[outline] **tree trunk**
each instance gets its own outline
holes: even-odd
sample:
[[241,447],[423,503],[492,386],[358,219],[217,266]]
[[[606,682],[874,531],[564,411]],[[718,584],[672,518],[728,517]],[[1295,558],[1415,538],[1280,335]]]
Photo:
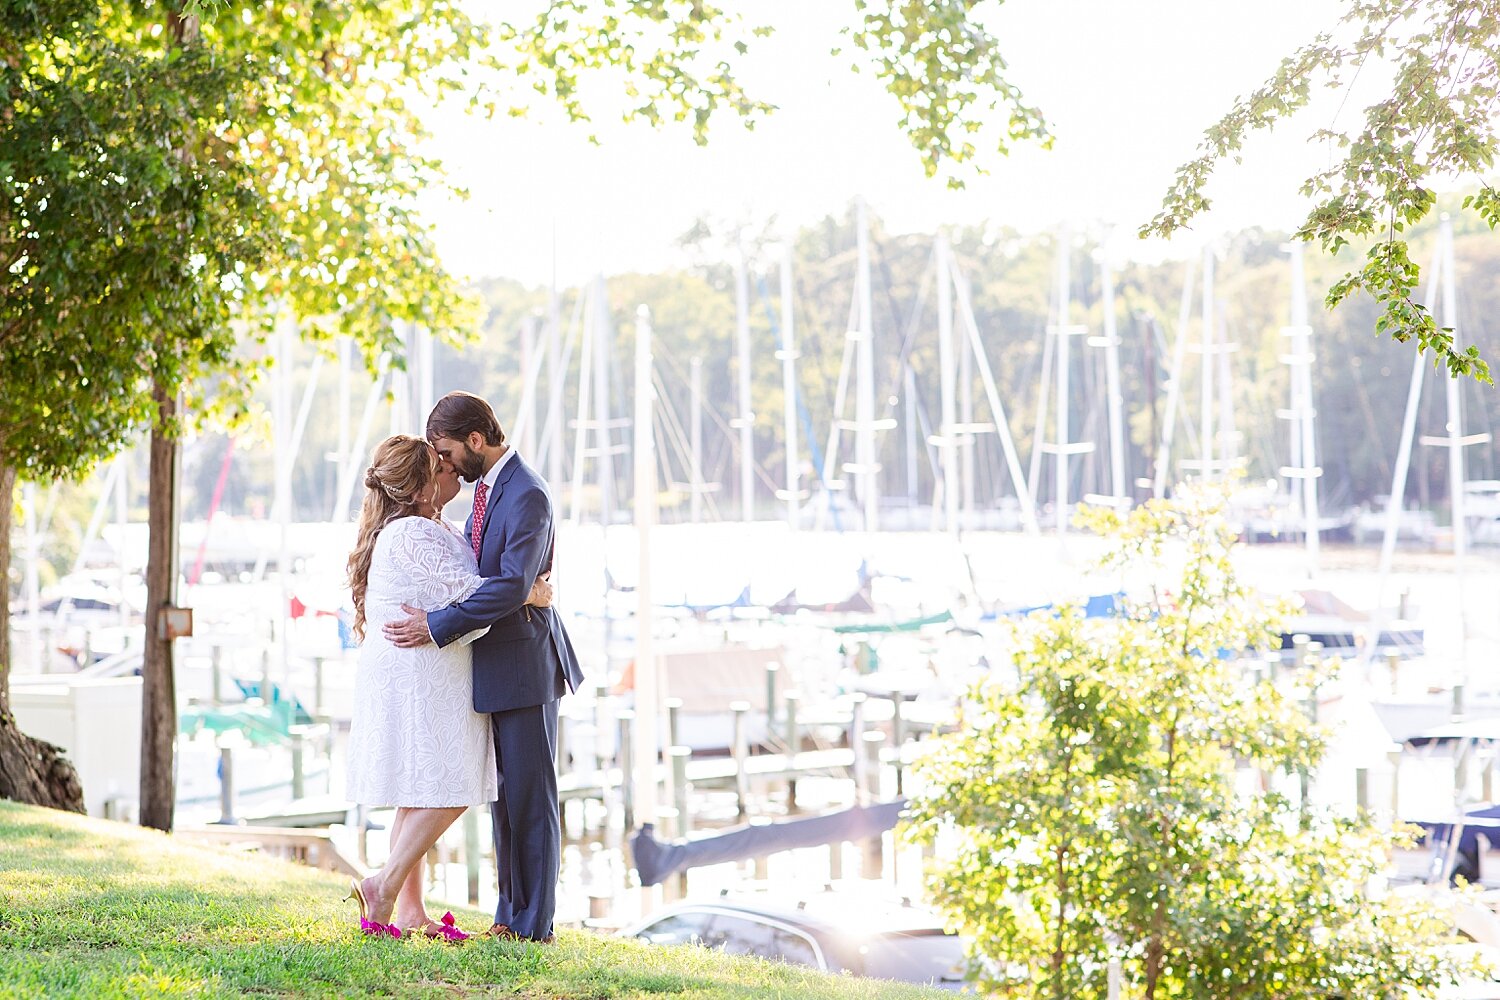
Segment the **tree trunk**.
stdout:
[[8,677],[10,660],[9,597],[10,540],[15,472],[13,467],[0,464],[0,798],[76,812],[84,812],[81,784],[76,771],[59,748],[21,733],[10,710]]
[[177,408],[175,393],[158,382],[153,392],[159,415],[150,436],[147,590],[144,629],[143,692],[140,782],[140,824],[169,832],[173,824],[175,800],[174,756],[177,727],[173,639],[166,638],[160,624],[163,610],[176,604],[178,575],[177,512],[180,448],[174,425]]
[[[178,558],[178,508],[181,452],[176,425],[179,407],[177,387],[165,385],[158,373],[152,387],[157,411],[150,438],[147,586],[144,632],[143,691],[140,782],[140,824],[164,831],[172,830],[175,805],[175,742],[178,726],[175,692],[174,641],[164,633],[163,611],[176,605],[180,570]],[[198,17],[184,15],[182,0],[175,0],[166,9],[166,25],[170,48],[183,48],[198,40]],[[176,152],[181,159],[191,158],[186,146]]]

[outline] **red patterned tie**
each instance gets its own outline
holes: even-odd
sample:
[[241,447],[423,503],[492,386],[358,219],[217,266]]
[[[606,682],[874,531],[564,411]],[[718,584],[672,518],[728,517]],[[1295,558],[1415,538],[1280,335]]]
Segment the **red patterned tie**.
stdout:
[[481,480],[475,488],[471,533],[472,533],[472,545],[477,563],[480,554],[481,542],[489,486]]

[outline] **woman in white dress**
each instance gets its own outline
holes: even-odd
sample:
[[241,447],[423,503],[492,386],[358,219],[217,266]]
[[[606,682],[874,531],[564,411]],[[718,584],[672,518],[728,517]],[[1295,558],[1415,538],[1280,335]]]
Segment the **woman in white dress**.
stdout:
[[[489,717],[473,711],[470,644],[479,631],[445,647],[395,648],[383,636],[380,625],[403,616],[402,603],[431,611],[468,598],[480,584],[474,554],[459,530],[442,521],[437,513],[458,493],[458,476],[422,439],[398,434],[379,444],[367,473],[356,544],[347,564],[355,612],[354,632],[362,641],[349,743],[347,797],[365,806],[397,808],[386,867],[351,887],[365,932],[401,937],[400,928],[455,940],[464,939],[447,914],[440,923],[427,916],[422,898],[421,862],[434,842],[468,806],[489,803],[497,798],[497,775]],[[542,580],[530,595],[533,605],[550,604],[551,588]]]

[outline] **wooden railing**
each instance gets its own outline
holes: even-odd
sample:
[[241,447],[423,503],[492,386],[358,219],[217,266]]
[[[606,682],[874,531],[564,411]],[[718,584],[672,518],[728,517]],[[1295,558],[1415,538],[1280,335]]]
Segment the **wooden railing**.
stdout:
[[340,851],[329,831],[273,827],[218,825],[178,827],[173,836],[184,839],[218,844],[246,850],[255,850],[270,856],[356,877],[366,874]]

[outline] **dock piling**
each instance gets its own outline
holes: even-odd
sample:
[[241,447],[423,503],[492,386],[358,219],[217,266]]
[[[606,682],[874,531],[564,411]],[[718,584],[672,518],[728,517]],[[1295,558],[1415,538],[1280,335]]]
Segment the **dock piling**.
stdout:
[[222,663],[224,648],[221,644],[216,643],[212,646],[211,661],[211,694],[213,707],[217,707],[223,704],[222,691]]
[[[881,786],[881,751],[886,735],[877,729],[863,733],[863,754],[868,755],[866,770],[866,784],[863,802],[880,802]],[[884,861],[882,835],[877,835],[864,840],[862,875],[867,878],[879,877],[883,873]]]
[[1387,756],[1391,766],[1391,793],[1390,806],[1392,824],[1400,820],[1400,773],[1403,754],[1400,744],[1393,744],[1393,749],[1389,750]]
[[734,785],[738,817],[742,821],[748,814],[748,780],[745,769],[746,763],[749,753],[747,723],[747,718],[750,707],[749,703],[744,701],[733,701],[730,706],[733,717],[733,728],[731,750],[735,766],[734,771]]
[[221,815],[218,823],[232,826],[238,822],[235,816],[234,761],[233,747],[220,745],[220,795]]
[[902,711],[903,697],[901,691],[893,691],[889,694],[892,705],[892,741],[894,753],[893,762],[895,773],[895,789],[898,796],[903,795],[903,786],[904,770],[902,760],[903,747],[906,740],[906,729]]
[[868,777],[868,770],[864,747],[866,694],[857,692],[850,696],[850,727],[847,736],[847,742],[852,754],[851,776],[855,786],[855,800],[862,804],[867,803]]
[[313,714],[320,717],[323,713],[324,697],[324,669],[325,657],[320,655],[313,658],[314,678]]
[[306,797],[305,770],[305,763],[306,735],[302,727],[293,727],[290,740],[291,766],[292,771],[291,784],[292,796],[294,800],[300,800]]
[[602,774],[608,762],[608,756],[605,749],[605,735],[608,729],[606,711],[609,705],[610,691],[608,683],[601,680],[595,687],[593,706],[594,738],[594,769]]
[[462,825],[464,857],[466,881],[466,897],[470,906],[477,906],[479,899],[480,862],[482,853],[480,842],[477,811],[471,808],[464,812]]
[[668,747],[674,747],[681,745],[680,732],[680,714],[683,707],[683,699],[675,697],[670,697],[665,700],[668,717]]
[[766,667],[766,710],[767,732],[774,732],[776,726],[777,710],[777,679],[780,667],[776,662],[767,662]]
[[800,748],[801,738],[798,715],[800,693],[794,690],[789,690],[784,694],[785,712],[785,735],[787,747],[787,761],[791,775],[787,781],[787,796],[786,805],[788,813],[796,812],[796,797],[797,781],[795,776],[796,756]]
[[677,745],[668,748],[673,778],[674,802],[677,814],[676,836],[684,837],[689,833],[691,826],[691,818],[689,808],[689,791],[687,779],[687,764],[692,752],[690,747]]
[[617,712],[618,741],[616,759],[620,774],[620,783],[624,829],[627,834],[635,828],[633,784],[632,786],[633,760],[631,748],[633,722],[635,714],[633,710],[625,709]]

